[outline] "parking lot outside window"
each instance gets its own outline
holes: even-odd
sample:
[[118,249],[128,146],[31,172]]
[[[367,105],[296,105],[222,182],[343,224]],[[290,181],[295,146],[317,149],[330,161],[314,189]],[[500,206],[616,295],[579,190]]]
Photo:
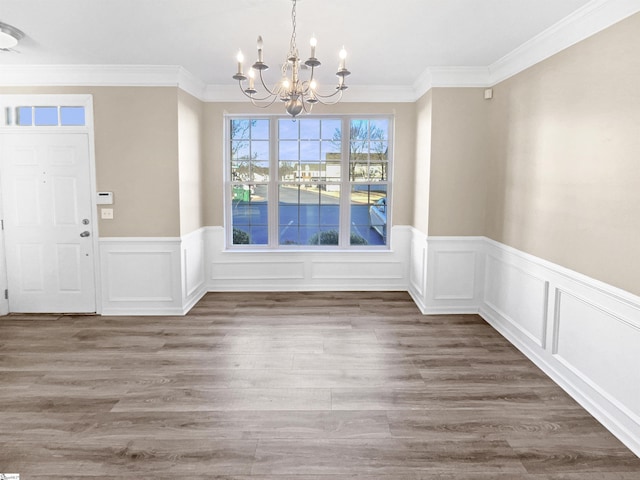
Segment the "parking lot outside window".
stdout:
[[226,118],[226,221],[227,245],[232,248],[311,249],[357,248],[362,249],[386,249],[389,243],[387,215],[390,207],[392,148],[392,119],[388,117],[310,116],[294,120],[288,117],[230,117]]

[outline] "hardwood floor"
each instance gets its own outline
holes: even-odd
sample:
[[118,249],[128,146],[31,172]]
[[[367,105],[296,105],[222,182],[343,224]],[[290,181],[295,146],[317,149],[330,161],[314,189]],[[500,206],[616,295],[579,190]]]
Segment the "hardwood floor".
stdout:
[[477,315],[422,316],[405,292],[312,293],[209,293],[186,317],[0,316],[0,472],[21,473],[21,479],[90,479],[349,480],[551,480],[640,479],[640,460]]

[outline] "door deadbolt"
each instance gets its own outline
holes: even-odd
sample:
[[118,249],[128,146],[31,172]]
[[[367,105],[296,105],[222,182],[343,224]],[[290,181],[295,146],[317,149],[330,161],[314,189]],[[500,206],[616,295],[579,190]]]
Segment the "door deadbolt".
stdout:
[[86,218],[82,220],[82,224],[84,225],[88,225],[90,223],[89,219],[86,219]]

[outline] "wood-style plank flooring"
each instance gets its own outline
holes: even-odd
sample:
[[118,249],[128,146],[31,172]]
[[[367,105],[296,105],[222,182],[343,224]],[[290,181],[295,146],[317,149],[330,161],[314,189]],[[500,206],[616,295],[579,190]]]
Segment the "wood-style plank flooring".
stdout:
[[640,479],[640,460],[477,315],[422,316],[407,294],[399,292],[311,293],[209,293],[186,317],[0,316],[0,472],[21,473],[21,479],[69,479],[370,480],[551,480]]

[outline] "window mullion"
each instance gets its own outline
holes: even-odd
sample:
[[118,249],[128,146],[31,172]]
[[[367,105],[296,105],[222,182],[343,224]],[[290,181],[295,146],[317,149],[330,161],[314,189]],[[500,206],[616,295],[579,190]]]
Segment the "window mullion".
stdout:
[[268,190],[268,217],[269,239],[268,244],[270,248],[279,248],[279,219],[278,211],[280,178],[279,177],[279,152],[278,141],[279,137],[278,126],[278,117],[272,117],[270,124],[270,136],[269,140],[270,164],[270,168]]
[[350,117],[342,117],[341,127],[342,129],[341,140],[341,155],[342,159],[340,197],[340,227],[339,246],[344,248],[349,246],[350,232],[350,170],[349,159],[350,145]]
[[233,233],[233,202],[228,200],[231,198],[232,192],[231,163],[231,150],[230,146],[231,142],[231,132],[230,126],[231,118],[225,116],[224,119],[224,160],[225,158],[223,174],[225,181],[223,187],[223,205],[225,205],[225,216],[224,220],[226,241],[227,246],[232,245]]

